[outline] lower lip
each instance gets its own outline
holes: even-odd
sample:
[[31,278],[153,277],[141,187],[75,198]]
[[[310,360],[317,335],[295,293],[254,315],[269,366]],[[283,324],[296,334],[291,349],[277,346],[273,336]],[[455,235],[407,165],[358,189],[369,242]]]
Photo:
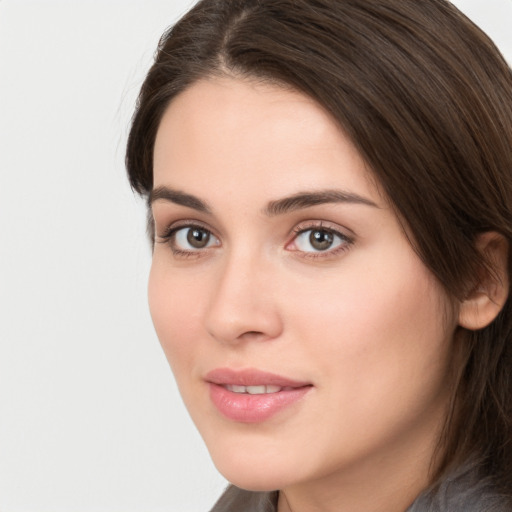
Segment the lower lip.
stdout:
[[237,422],[246,423],[257,423],[265,421],[281,411],[302,399],[310,390],[312,386],[307,386],[285,390],[273,393],[254,395],[243,393],[235,393],[217,384],[210,383],[210,396],[213,403],[222,414],[229,419]]

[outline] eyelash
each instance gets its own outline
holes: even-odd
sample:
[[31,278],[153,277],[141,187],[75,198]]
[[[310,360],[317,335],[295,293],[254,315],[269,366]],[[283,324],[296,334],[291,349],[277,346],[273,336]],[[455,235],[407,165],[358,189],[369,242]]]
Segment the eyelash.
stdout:
[[[295,252],[300,253],[300,257],[306,259],[319,259],[324,258],[329,259],[334,257],[343,252],[347,251],[354,242],[353,238],[331,227],[327,227],[321,222],[300,224],[292,230],[293,238],[285,246],[290,252]],[[185,250],[177,247],[175,238],[177,233],[182,230],[190,230],[197,229],[207,233],[211,236],[218,240],[218,238],[211,230],[197,222],[185,222],[168,226],[162,234],[158,236],[156,243],[164,243],[169,245],[174,256],[178,258],[198,258],[206,255],[212,247],[199,248],[195,250]],[[316,231],[330,234],[339,239],[339,245],[332,249],[313,251],[303,251],[299,249],[288,249],[290,245],[295,244],[300,236],[311,231]]]

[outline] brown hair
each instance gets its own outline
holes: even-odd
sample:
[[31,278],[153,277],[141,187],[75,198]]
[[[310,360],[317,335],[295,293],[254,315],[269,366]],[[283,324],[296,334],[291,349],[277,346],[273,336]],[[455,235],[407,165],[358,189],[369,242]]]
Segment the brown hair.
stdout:
[[[485,262],[475,247],[477,234],[496,230],[511,244],[512,233],[512,72],[490,39],[447,0],[202,0],[162,37],[156,58],[142,87],[128,142],[126,161],[131,186],[144,196],[152,190],[153,145],[162,116],[170,100],[198,79],[216,75],[257,78],[289,86],[312,97],[332,114],[365,158],[408,229],[418,254],[451,296],[459,299]],[[512,497],[512,305],[510,297],[495,321],[483,330],[457,333],[463,341],[464,361],[454,393],[453,408],[444,429],[444,457],[435,476],[471,457],[479,457],[483,475],[491,475],[501,490]],[[512,269],[512,260],[509,254],[509,276]]]

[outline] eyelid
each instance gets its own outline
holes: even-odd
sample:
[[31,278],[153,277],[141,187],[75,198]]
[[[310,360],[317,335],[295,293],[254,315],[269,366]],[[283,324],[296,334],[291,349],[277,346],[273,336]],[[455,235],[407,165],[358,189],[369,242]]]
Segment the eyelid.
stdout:
[[338,234],[344,238],[351,240],[355,240],[356,234],[352,230],[346,227],[336,223],[329,221],[312,219],[300,222],[294,226],[294,227],[291,231],[291,236],[295,237],[302,232],[313,229],[322,229]]
[[163,239],[168,240],[171,235],[175,232],[180,229],[185,228],[198,228],[203,229],[209,232],[218,239],[219,237],[211,227],[205,223],[201,221],[193,219],[181,219],[164,225],[162,231],[158,229],[158,224],[156,228],[157,237]]

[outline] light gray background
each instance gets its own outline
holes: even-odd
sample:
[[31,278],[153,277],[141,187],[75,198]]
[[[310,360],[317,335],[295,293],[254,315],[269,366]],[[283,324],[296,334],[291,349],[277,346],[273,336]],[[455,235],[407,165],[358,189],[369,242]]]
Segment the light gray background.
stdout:
[[[187,416],[151,325],[146,298],[146,283],[151,258],[144,232],[144,207],[127,186],[123,164],[124,145],[137,91],[149,66],[160,34],[193,3],[188,0],[89,0],[0,0],[0,512],[165,511],[204,512],[212,505],[225,483],[212,466],[201,440]],[[512,0],[460,0],[455,3],[492,36],[510,61],[512,57]]]

